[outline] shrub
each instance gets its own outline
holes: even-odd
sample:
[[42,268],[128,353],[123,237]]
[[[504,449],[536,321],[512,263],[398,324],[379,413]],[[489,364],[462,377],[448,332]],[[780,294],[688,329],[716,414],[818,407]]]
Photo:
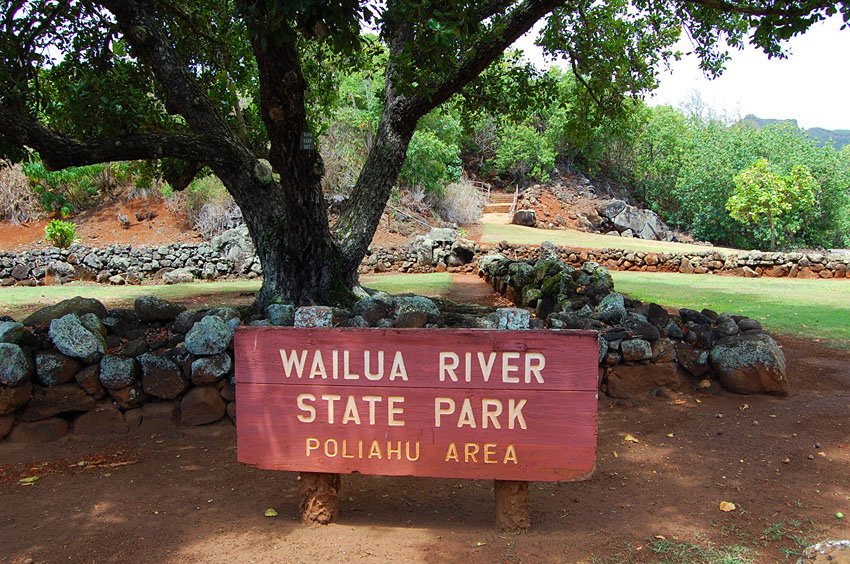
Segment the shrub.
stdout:
[[499,146],[496,151],[495,163],[497,170],[501,173],[508,173],[520,180],[527,178],[545,182],[549,180],[551,172],[555,165],[555,152],[551,141],[531,127],[519,124],[508,124],[501,130]]
[[457,182],[448,185],[443,196],[438,199],[437,207],[441,217],[447,221],[459,224],[466,224],[475,222],[480,218],[485,201],[485,196],[468,180],[464,178]]
[[429,130],[415,132],[409,145],[406,160],[399,176],[400,182],[404,185],[410,187],[422,186],[427,194],[437,196],[443,194],[447,184],[457,180],[460,176],[462,168],[458,144],[448,143],[440,138],[436,132]]
[[55,246],[61,248],[67,248],[77,239],[76,234],[76,225],[70,222],[54,219],[49,222],[45,229],[45,235],[47,240],[51,242]]
[[243,221],[240,210],[220,180],[214,174],[194,180],[185,190],[176,193],[168,187],[162,190],[168,209],[176,213],[184,213],[189,223],[206,239],[210,239],[226,230],[234,227]]
[[15,224],[28,222],[39,217],[40,207],[39,202],[32,190],[28,179],[24,174],[22,168],[19,164],[13,165],[7,162],[0,162],[0,220],[10,221]]

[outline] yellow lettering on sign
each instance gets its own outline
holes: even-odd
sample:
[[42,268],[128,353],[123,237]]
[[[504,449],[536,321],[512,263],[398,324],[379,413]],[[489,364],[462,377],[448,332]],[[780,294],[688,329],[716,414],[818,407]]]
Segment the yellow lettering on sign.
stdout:
[[446,454],[445,459],[446,462],[452,461],[459,462],[459,455],[457,447],[454,442],[449,444]]
[[309,457],[311,456],[311,452],[319,449],[320,443],[318,439],[309,436],[306,440],[306,456]]

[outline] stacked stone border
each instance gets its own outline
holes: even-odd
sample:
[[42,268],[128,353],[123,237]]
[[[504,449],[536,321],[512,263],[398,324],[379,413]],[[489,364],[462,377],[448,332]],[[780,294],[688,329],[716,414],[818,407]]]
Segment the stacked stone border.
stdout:
[[175,432],[179,425],[201,425],[237,419],[233,358],[233,335],[237,326],[298,326],[322,324],[343,327],[419,328],[423,327],[593,329],[599,331],[600,390],[614,398],[637,400],[680,393],[728,391],[788,395],[783,353],[757,321],[740,316],[682,309],[675,317],[656,304],[643,304],[616,293],[608,270],[590,261],[576,269],[551,255],[535,260],[514,260],[497,253],[480,258],[480,272],[500,293],[526,309],[473,306],[415,296],[392,296],[378,291],[365,294],[349,309],[272,304],[261,314],[254,314],[249,307],[191,310],[149,295],[138,298],[132,309],[107,309],[95,299],[74,298],[42,309],[20,322],[0,317],[0,438],[16,442],[44,442],[58,439],[72,430],[77,434],[122,434],[138,429],[147,434]]
[[[360,266],[360,274],[388,272],[419,273],[442,272],[476,272],[476,262],[494,249],[506,256],[519,260],[538,259],[545,253],[554,253],[561,262],[578,267],[588,261],[597,262],[610,270],[730,275],[748,277],[783,277],[813,279],[850,279],[850,256],[817,252],[774,253],[753,251],[726,254],[713,250],[691,253],[656,253],[616,249],[584,250],[545,243],[541,246],[512,245],[504,242],[494,246],[482,246],[459,236],[457,229],[435,228],[427,235],[418,237],[407,246],[395,248],[372,247]],[[262,275],[262,269],[244,227],[229,231],[207,243],[178,243],[154,247],[132,247],[128,245],[116,245],[100,248],[75,245],[68,249],[48,248],[16,252],[0,252],[0,286],[60,284],[76,280],[87,280],[110,284],[138,284],[154,281],[178,283],[225,278],[256,278]]]

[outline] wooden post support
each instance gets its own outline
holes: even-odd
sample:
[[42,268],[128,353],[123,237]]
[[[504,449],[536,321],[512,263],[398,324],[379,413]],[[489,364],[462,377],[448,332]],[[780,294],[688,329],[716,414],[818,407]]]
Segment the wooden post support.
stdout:
[[[309,524],[328,524],[336,519],[339,509],[339,491],[341,484],[341,476],[337,474],[305,472],[300,473],[301,484],[299,508],[302,522]],[[299,327],[332,327],[332,308],[323,306],[309,306],[298,308],[295,313],[294,326]]]
[[529,529],[531,525],[529,513],[529,481],[516,481],[494,480],[496,516],[496,524],[499,529],[505,531],[517,531]]
[[341,476],[337,474],[302,472],[300,476],[301,482],[301,499],[299,507],[303,522],[309,524],[329,524],[338,516],[339,502],[339,491],[341,484]]
[[[494,484],[497,528],[506,531],[516,531],[529,529],[531,524],[529,514],[529,481],[515,481],[495,480]],[[512,330],[527,330],[530,326],[530,313],[526,310],[519,308],[499,308],[497,312],[499,329]],[[516,195],[514,204],[516,204]]]

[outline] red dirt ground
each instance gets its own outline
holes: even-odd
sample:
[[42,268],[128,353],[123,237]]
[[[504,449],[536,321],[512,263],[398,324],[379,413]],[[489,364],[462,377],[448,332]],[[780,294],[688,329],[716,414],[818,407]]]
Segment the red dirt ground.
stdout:
[[[161,199],[154,198],[109,203],[96,209],[85,211],[67,220],[76,224],[80,244],[93,247],[103,247],[113,244],[129,244],[135,246],[154,246],[176,242],[185,243],[203,241],[202,237],[186,222],[185,218],[170,211]],[[44,229],[51,218],[47,218],[39,221],[18,225],[0,221],[0,251],[15,251],[46,246]],[[395,220],[388,220],[385,213],[372,244],[387,247],[400,246],[410,241],[417,230]],[[153,219],[138,221],[135,216],[136,211],[152,211],[157,214]],[[119,213],[124,215],[131,221],[128,229],[123,229],[118,219]]]
[[[297,474],[262,471],[237,464],[235,430],[230,423],[181,430],[176,436],[131,436],[113,439],[69,437],[48,445],[0,444],[0,562],[112,561],[157,562],[585,562],[590,561],[655,562],[649,543],[657,536],[709,546],[743,545],[752,549],[755,562],[786,562],[785,550],[810,541],[850,537],[846,520],[836,520],[835,512],[850,513],[850,352],[829,349],[806,340],[782,339],[794,394],[788,399],[731,395],[667,398],[626,405],[601,397],[597,470],[591,481],[571,484],[532,484],[532,531],[517,535],[494,532],[492,482],[478,481],[344,476],[339,523],[322,527],[301,526],[297,521]],[[19,478],[38,474],[42,478],[32,486],[18,485]],[[726,514],[719,510],[720,501],[733,501],[738,509]],[[277,519],[262,516],[270,506],[279,512]],[[789,532],[776,536],[778,523]],[[624,442],[628,433],[640,442]]]

